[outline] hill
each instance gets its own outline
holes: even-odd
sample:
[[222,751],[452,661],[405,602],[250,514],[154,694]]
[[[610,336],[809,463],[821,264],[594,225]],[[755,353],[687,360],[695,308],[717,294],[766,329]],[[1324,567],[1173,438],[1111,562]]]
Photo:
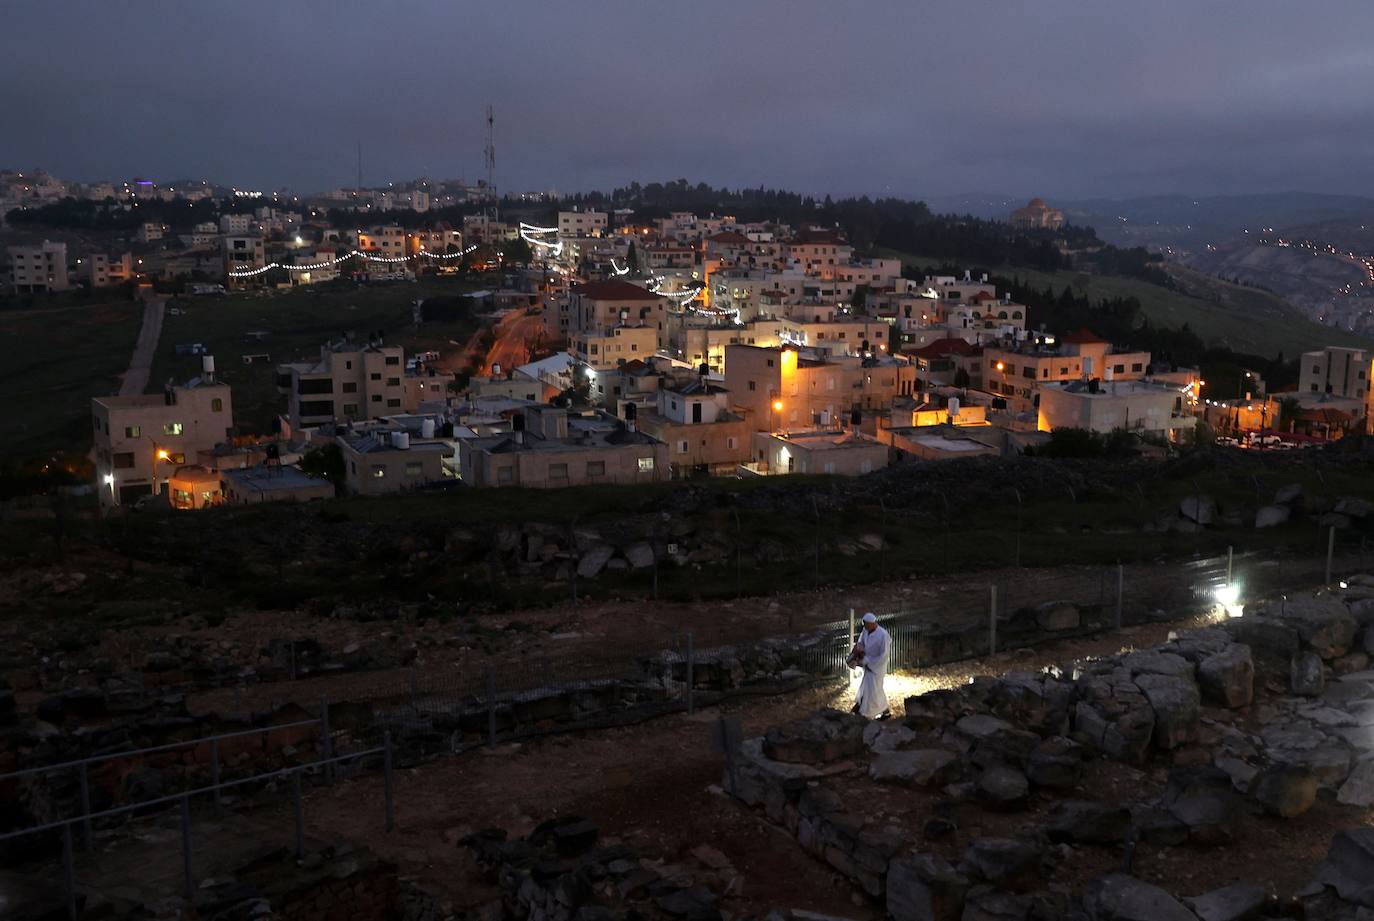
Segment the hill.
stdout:
[[[1210,347],[1228,348],[1241,353],[1270,356],[1283,352],[1290,357],[1301,351],[1332,345],[1374,348],[1374,340],[1307,320],[1297,308],[1270,292],[1231,283],[1170,262],[1166,269],[1178,288],[1172,289],[1137,278],[1066,271],[1047,272],[1016,266],[971,267],[975,271],[1020,281],[1023,285],[1060,291],[1068,286],[1077,295],[1094,300],[1135,297],[1140,303],[1142,315],[1155,326],[1177,329],[1186,325]],[[938,260],[894,252],[906,265],[929,269],[939,266]],[[1038,322],[1032,309],[1029,322]]]

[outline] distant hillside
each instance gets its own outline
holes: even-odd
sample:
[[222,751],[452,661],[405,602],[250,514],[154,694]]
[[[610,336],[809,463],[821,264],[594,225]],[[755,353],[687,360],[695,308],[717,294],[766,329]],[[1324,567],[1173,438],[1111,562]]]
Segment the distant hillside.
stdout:
[[[1269,292],[1231,283],[1171,262],[1166,268],[1178,291],[1137,278],[1070,272],[1045,272],[1014,266],[968,266],[973,270],[1019,281],[1022,285],[1059,292],[1068,287],[1078,296],[1095,301],[1135,297],[1140,303],[1142,315],[1154,326],[1179,330],[1185,325],[1209,347],[1230,349],[1236,352],[1271,357],[1281,352],[1290,359],[1299,352],[1330,345],[1374,348],[1374,339],[1323,326],[1307,319],[1292,304]],[[897,253],[907,265],[929,268],[941,264],[939,260]],[[1032,324],[1038,322],[1033,308],[1028,315]]]

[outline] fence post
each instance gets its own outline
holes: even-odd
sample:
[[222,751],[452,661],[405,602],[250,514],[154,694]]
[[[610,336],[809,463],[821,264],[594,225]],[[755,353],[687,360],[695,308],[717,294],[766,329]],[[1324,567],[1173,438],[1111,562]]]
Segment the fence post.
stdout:
[[488,747],[495,747],[497,734],[497,722],[494,671],[489,664],[485,669],[485,679],[488,714]]
[[393,775],[393,749],[391,732],[387,730],[384,734],[384,786],[385,808],[385,830],[390,833],[394,827],[394,798]]
[[80,766],[79,774],[80,790],[80,802],[82,814],[83,836],[83,845],[86,849],[90,849],[93,842],[91,821],[89,817],[91,812],[89,787],[88,764],[84,762]]
[[846,656],[855,642],[855,608],[850,608],[848,613],[849,621],[849,625],[846,646],[844,652]]
[[1117,630],[1121,630],[1123,623],[1124,574],[1124,566],[1119,562],[1117,565],[1117,586],[1115,610],[1114,623]]
[[184,885],[185,896],[189,901],[193,896],[194,892],[190,805],[190,797],[187,793],[181,797],[181,815]]
[[1226,585],[1229,586],[1233,583],[1233,546],[1228,544],[1227,553],[1227,564]]
[[694,713],[694,635],[690,630],[686,635],[686,698],[687,710],[689,714]]
[[297,859],[302,859],[304,847],[303,834],[303,810],[300,774],[299,770],[293,770],[291,774],[292,784],[292,806],[295,825],[294,852]]
[[989,631],[989,654],[994,655],[997,650],[997,597],[998,595],[996,583],[990,586],[990,608]]
[[1333,524],[1329,529],[1328,536],[1328,540],[1325,575],[1325,584],[1328,588],[1332,583],[1332,578],[1334,549],[1336,533],[1336,529]]
[[332,735],[329,714],[329,701],[326,694],[321,697],[320,708],[321,758],[323,763],[325,781],[332,784],[333,772],[333,764],[329,761],[332,757]]
[[222,793],[220,788],[221,774],[219,739],[215,738],[211,743],[211,780],[213,788],[213,800],[216,806],[220,806],[222,802]]
[[76,900],[73,843],[71,824],[66,822],[63,826],[63,865],[64,883],[68,916],[73,921],[78,918]]

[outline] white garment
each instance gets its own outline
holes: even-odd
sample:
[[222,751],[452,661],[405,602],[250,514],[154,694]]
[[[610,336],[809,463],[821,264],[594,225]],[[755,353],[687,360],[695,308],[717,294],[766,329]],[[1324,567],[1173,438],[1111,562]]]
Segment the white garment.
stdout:
[[884,687],[884,682],[890,651],[890,636],[884,628],[877,626],[872,632],[862,631],[860,643],[864,650],[863,675],[857,694],[856,709],[859,714],[870,719],[878,717],[889,709]]

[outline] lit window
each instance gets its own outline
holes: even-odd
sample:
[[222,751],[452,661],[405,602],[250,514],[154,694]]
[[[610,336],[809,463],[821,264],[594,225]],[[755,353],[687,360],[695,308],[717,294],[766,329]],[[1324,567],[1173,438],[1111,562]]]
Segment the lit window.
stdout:
[[181,435],[183,431],[183,424],[176,422],[172,422],[163,424],[163,435]]
[[136,438],[141,437],[141,426],[127,426],[125,429],[125,438]]
[[214,412],[221,412],[223,409],[223,402],[221,398],[214,398],[211,402],[211,410]]
[[383,465],[375,465],[371,467],[371,476],[378,479],[385,478],[386,474],[386,467]]
[[423,467],[421,462],[406,462],[405,472],[408,477],[420,476],[423,472]]
[[638,465],[640,472],[651,472],[654,468],[654,457],[641,457],[638,461]]

